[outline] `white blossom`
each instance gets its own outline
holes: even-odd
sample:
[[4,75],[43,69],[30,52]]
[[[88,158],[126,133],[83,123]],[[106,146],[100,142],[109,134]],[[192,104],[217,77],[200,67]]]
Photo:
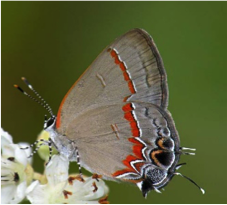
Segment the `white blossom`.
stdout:
[[[1,203],[5,204],[9,203],[13,204],[20,203],[26,197],[31,203],[38,204],[47,204],[56,203],[60,204],[67,203],[75,204],[90,203],[108,203],[107,198],[108,188],[100,178],[88,177],[83,176],[83,178],[79,175],[68,175],[69,167],[69,161],[63,156],[55,154],[52,159],[45,168],[44,174],[34,172],[30,164],[31,164],[32,159],[27,157],[31,155],[31,149],[20,149],[30,146],[26,143],[14,144],[11,136],[3,130],[1,130],[1,150],[2,154],[1,161]],[[41,149],[39,154],[45,161],[49,158],[47,149],[50,149],[44,145],[45,149]],[[46,141],[49,136],[47,132],[42,132],[39,137],[40,139],[44,137]],[[37,144],[38,148],[39,144]]]
[[[1,154],[2,152],[1,161],[1,204],[9,203],[13,204],[21,202],[25,197],[26,188],[30,183],[32,179],[33,175],[33,170],[30,165],[31,159],[28,159],[28,155],[30,155],[30,150],[25,151],[20,149],[20,145],[14,144],[11,136],[1,128]],[[23,144],[23,146],[28,146],[28,144]]]
[[92,204],[100,202],[107,202],[105,197],[107,197],[108,189],[104,182],[100,179],[96,180],[91,177],[83,177],[84,181],[80,179],[80,175],[74,175],[70,176],[68,175],[69,163],[67,159],[59,155],[55,155],[49,163],[46,168],[45,173],[47,179],[47,183],[43,184],[39,181],[35,181],[28,187],[27,192],[27,197],[30,202],[34,204],[51,204],[56,203],[60,204],[67,203],[75,204],[82,203],[92,203]]

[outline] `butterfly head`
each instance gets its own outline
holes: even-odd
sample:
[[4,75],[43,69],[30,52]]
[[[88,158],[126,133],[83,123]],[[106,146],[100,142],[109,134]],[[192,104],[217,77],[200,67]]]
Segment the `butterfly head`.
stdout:
[[56,122],[56,116],[52,115],[54,116],[51,116],[48,120],[46,115],[45,114],[44,126],[44,130],[46,130],[50,129],[55,128]]

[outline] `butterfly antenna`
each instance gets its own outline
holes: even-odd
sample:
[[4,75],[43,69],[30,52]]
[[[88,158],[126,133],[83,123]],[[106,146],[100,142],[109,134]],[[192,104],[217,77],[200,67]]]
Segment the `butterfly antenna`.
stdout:
[[176,170],[177,170],[183,166],[187,164],[185,163],[181,163],[176,165]]
[[192,183],[197,187],[199,188],[203,195],[204,193],[205,195],[205,190],[202,188],[196,183],[191,179],[189,177],[185,176],[180,173],[176,172],[175,174],[174,172],[174,175],[178,175],[188,180]]
[[45,107],[51,115],[52,116],[53,116],[53,112],[50,106],[49,105],[43,98],[33,87],[28,81],[25,77],[20,78],[25,82],[25,83],[34,93],[41,101],[41,103],[42,101]]
[[14,85],[15,89],[16,88],[25,95],[29,98],[36,102],[46,109],[50,114],[53,118],[54,115],[53,112],[51,108],[46,102],[38,93],[33,87],[27,80],[26,78],[22,77],[22,79],[26,84],[35,94],[41,101],[37,100],[37,99],[30,95],[26,92],[19,86],[18,85]]
[[45,113],[44,118],[44,123],[47,123],[48,119],[47,120],[47,115]]

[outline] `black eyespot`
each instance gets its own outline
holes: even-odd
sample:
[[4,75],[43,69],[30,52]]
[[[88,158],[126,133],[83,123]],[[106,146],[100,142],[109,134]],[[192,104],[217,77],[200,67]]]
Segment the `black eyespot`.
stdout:
[[172,159],[173,161],[174,156],[173,152],[161,151],[163,152],[160,152],[156,154],[155,155],[156,160],[161,164],[165,166],[168,166],[172,164]]
[[174,146],[174,145],[171,139],[169,138],[163,141],[163,146],[168,149],[172,149]]
[[156,144],[160,149],[165,149],[170,150],[174,148],[174,146],[173,142],[170,138],[166,137],[159,137],[158,139],[157,137]]

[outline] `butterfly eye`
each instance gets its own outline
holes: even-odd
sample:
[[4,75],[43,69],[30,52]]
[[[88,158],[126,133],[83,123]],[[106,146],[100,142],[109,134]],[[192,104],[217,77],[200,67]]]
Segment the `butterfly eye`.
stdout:
[[44,129],[46,129],[50,127],[55,124],[55,117],[53,117],[49,118],[49,119],[44,121]]

